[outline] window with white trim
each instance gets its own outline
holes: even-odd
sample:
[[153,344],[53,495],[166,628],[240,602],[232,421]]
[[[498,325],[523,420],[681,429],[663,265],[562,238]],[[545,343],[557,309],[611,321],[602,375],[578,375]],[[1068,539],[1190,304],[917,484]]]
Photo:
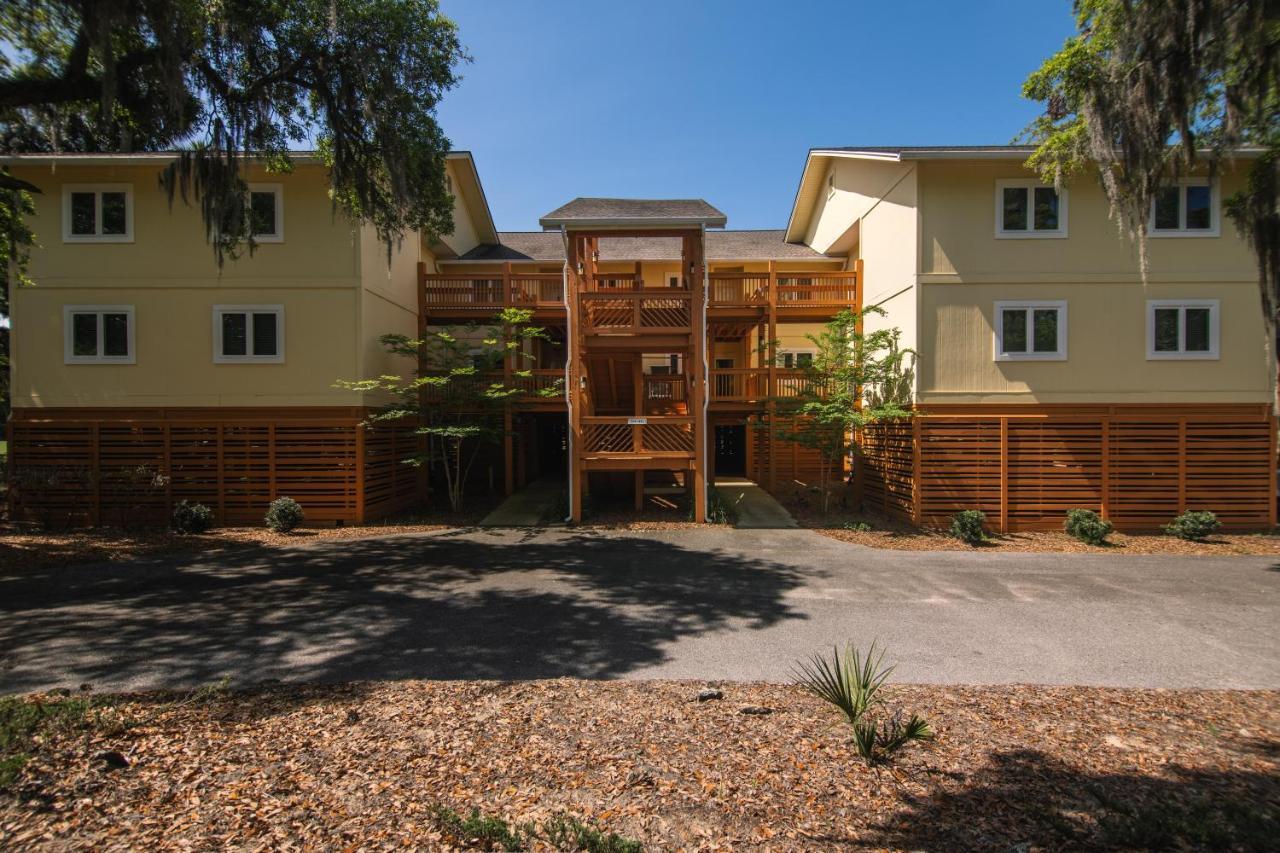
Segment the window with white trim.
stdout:
[[1147,358],[1151,360],[1172,359],[1217,359],[1219,355],[1219,300],[1147,300]]
[[88,306],[64,306],[63,318],[64,328],[64,361],[68,364],[135,364],[134,306],[130,305]]
[[1153,198],[1147,232],[1152,236],[1200,236],[1211,237],[1219,235],[1218,194],[1216,184],[1208,179],[1188,178],[1157,189]]
[[1035,300],[1022,302],[1007,301],[995,302],[995,361],[1034,360],[1065,360],[1067,356],[1067,306],[1064,300]]
[[997,238],[1061,238],[1067,236],[1067,195],[1065,190],[1059,191],[1052,186],[1033,180],[998,180],[996,184],[995,210]]
[[131,242],[133,238],[133,193],[131,184],[67,184],[62,187],[63,233],[63,242]]
[[802,369],[811,367],[816,351],[811,349],[795,349],[793,350],[784,350],[779,353],[780,366],[785,369]]
[[284,361],[284,310],[282,305],[220,305],[213,308],[214,363],[280,363]]
[[251,234],[256,242],[283,242],[283,189],[281,184],[256,184],[249,184],[248,201],[248,213]]

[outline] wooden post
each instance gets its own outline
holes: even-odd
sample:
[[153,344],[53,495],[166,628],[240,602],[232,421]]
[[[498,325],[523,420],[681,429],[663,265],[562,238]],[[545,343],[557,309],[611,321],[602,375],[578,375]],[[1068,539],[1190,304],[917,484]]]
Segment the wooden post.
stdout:
[[701,232],[691,232],[683,238],[682,275],[689,279],[686,289],[691,295],[690,315],[693,364],[691,370],[687,371],[690,378],[689,404],[693,419],[694,462],[693,481],[693,514],[695,523],[706,523],[707,474],[706,459],[706,423],[703,401],[706,393],[704,369],[707,332],[703,299],[703,266],[704,262]]
[[1008,508],[1009,504],[1008,493],[1008,418],[1002,415],[999,419],[999,529],[1002,534],[1008,532]]
[[503,263],[502,270],[502,303],[504,308],[510,307],[513,301],[512,286],[512,265],[509,261]]
[[578,274],[580,237],[570,235],[567,249],[565,280],[567,311],[566,339],[571,341],[567,392],[570,402],[570,420],[569,427],[571,438],[570,479],[570,517],[575,524],[582,521],[584,481],[581,419],[583,402],[582,383],[584,359],[582,349],[584,341]]
[[636,512],[642,512],[644,504],[644,470],[636,470],[634,473],[634,507]]
[[[355,428],[355,516],[357,525],[367,522],[365,511],[366,499],[366,484],[365,480],[366,458],[366,428],[363,423],[356,422]],[[275,444],[275,428],[273,423],[270,428],[272,455],[273,461],[271,471],[271,492],[274,499],[276,489],[275,480],[274,450]],[[394,478],[395,466],[393,466],[392,488],[394,493]]]
[[767,408],[769,424],[768,439],[768,459],[767,490],[772,491],[776,490],[777,474],[777,444],[775,438],[777,379],[777,292],[777,262],[771,259],[768,266],[769,276],[767,287],[767,296],[766,319],[768,337],[766,343],[769,361],[767,387]]
[[1178,510],[1180,514],[1187,510],[1186,488],[1187,470],[1186,421],[1186,417],[1178,417],[1178,466],[1177,470],[1178,482],[1177,486]]
[[[912,458],[911,503],[912,521],[913,525],[920,526],[922,519],[922,486],[921,482],[922,462],[922,426],[920,417],[916,416],[911,419],[912,427],[912,441],[913,453]],[[887,515],[889,490],[887,477],[884,490],[885,496],[885,510]]]
[[100,423],[94,421],[91,430],[91,442],[93,489],[93,499],[91,509],[91,524],[98,527],[101,522],[101,460],[100,437]]
[[1109,519],[1111,511],[1111,487],[1110,483],[1111,477],[1111,450],[1110,446],[1111,430],[1111,421],[1108,416],[1104,416],[1101,421],[1101,500],[1100,513],[1102,518]]

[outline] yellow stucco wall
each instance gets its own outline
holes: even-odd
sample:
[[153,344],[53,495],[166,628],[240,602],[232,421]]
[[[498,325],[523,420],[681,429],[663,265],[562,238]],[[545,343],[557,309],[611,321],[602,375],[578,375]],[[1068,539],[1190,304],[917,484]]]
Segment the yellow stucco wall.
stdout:
[[[335,380],[359,375],[360,246],[351,224],[333,214],[322,168],[304,165],[286,176],[252,175],[256,179],[284,184],[284,242],[261,244],[253,256],[230,261],[219,271],[205,239],[198,211],[177,201],[171,211],[157,181],[158,165],[82,166],[60,163],[55,171],[46,166],[18,166],[14,173],[42,188],[33,224],[41,246],[32,252],[31,273],[38,285],[12,293],[13,351],[13,402],[15,406],[181,406],[356,405],[360,397],[330,387]],[[213,364],[212,307],[218,304],[279,304],[285,307],[285,356],[283,364]],[[133,187],[133,243],[63,244],[61,222],[63,183],[128,183]],[[64,364],[63,305],[131,305],[135,306],[136,364]]]
[[[1272,362],[1260,314],[1253,254],[1223,215],[1217,237],[1162,237],[1149,239],[1150,267],[1145,284],[1139,272],[1137,250],[1109,218],[1106,198],[1092,177],[1081,177],[1067,186],[1067,234],[1065,238],[997,239],[995,235],[995,196],[997,179],[1031,177],[1015,162],[927,162],[920,165],[920,349],[923,355],[918,384],[920,402],[1268,402],[1272,397]],[[1146,357],[1146,300],[1170,298],[1220,300],[1221,355],[1217,360],[1148,361]],[[993,354],[993,305],[997,300],[1067,300],[1067,361],[997,362]],[[1223,199],[1241,185],[1238,170],[1221,175],[1217,194]]]

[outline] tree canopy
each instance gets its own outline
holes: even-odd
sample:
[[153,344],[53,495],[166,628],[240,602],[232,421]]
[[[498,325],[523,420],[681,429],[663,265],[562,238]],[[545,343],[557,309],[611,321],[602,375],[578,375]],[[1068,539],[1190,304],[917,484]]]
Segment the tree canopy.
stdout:
[[1079,32],[1025,81],[1023,95],[1046,104],[1045,112],[1026,129],[1025,137],[1039,146],[1028,163],[1055,185],[1087,167],[1096,167],[1115,214],[1138,243],[1144,271],[1146,267],[1146,228],[1153,197],[1162,185],[1204,165],[1215,171],[1246,147],[1261,149],[1249,155],[1247,186],[1226,201],[1226,211],[1256,253],[1265,321],[1273,331],[1280,299],[1280,213],[1277,208],[1277,190],[1280,186],[1280,0],[1075,0],[1074,7]]
[[[245,161],[258,157],[270,170],[289,171],[292,149],[316,147],[329,169],[334,207],[357,221],[371,224],[389,249],[407,229],[438,235],[451,231],[451,202],[443,179],[449,143],[434,115],[442,95],[457,83],[455,68],[466,59],[453,22],[440,13],[436,0],[224,0],[15,0],[0,7],[0,37],[7,45],[0,62],[0,153],[176,151],[160,180],[171,196],[198,204],[217,263],[253,247],[246,207]],[[1,203],[13,211],[32,187],[0,175]],[[25,257],[23,234],[6,233],[15,261]]]

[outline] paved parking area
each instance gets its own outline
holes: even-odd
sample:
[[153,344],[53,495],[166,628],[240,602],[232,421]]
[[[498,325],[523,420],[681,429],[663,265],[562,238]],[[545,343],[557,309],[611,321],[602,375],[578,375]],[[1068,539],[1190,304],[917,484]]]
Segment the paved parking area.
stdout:
[[894,552],[862,548],[803,530],[685,530],[651,533],[587,533],[563,530],[474,530],[324,543],[293,549],[91,566],[16,576],[0,573],[0,693],[91,683],[98,689],[208,684],[226,676],[234,681],[429,678],[660,678],[786,680],[796,659],[837,642],[886,643],[900,680],[951,683],[1068,683],[1098,685],[1280,688],[1280,569],[1275,558]]

